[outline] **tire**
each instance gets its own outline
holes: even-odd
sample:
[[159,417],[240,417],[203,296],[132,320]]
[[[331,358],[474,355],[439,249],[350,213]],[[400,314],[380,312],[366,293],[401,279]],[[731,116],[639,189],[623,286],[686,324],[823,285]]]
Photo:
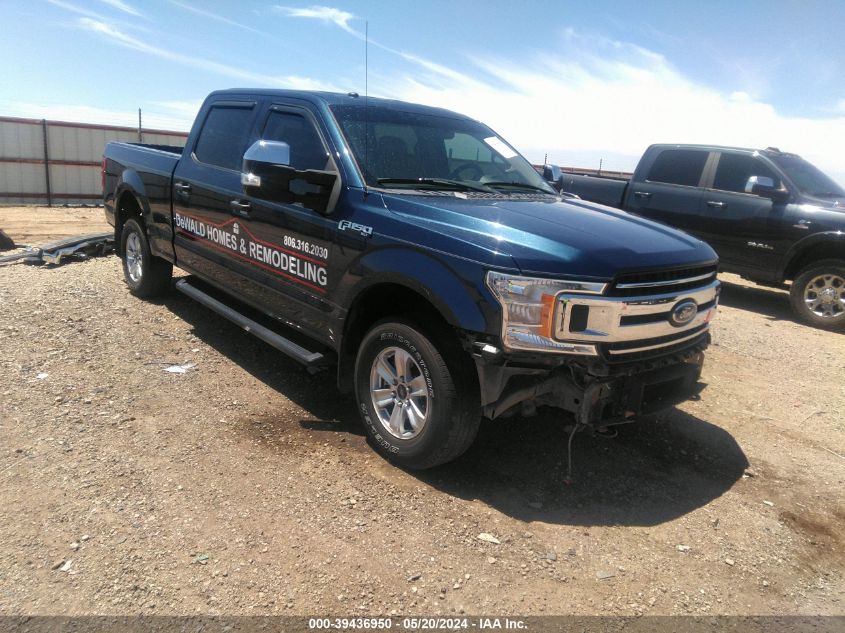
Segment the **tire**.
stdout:
[[[418,326],[410,322],[391,320],[378,323],[367,333],[359,349],[355,365],[355,390],[357,402],[367,434],[377,451],[393,463],[409,469],[426,469],[454,460],[472,444],[478,431],[481,415],[478,386],[469,361],[456,343],[450,347],[447,335],[432,337],[423,334]],[[380,397],[383,405],[376,405]]]
[[137,219],[131,218],[124,223],[121,235],[121,248],[124,278],[131,294],[141,298],[151,298],[161,295],[169,289],[172,276],[172,264],[151,254],[148,239],[145,232]]
[[793,281],[790,291],[790,302],[794,313],[799,320],[814,327],[832,330],[845,330],[845,260],[823,260],[812,264],[801,271]]

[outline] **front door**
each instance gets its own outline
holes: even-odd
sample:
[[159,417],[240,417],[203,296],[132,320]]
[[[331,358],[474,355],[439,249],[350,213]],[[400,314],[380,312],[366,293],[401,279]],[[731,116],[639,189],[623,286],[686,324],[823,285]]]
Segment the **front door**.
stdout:
[[733,267],[775,271],[789,244],[779,230],[786,203],[777,203],[768,198],[749,193],[749,179],[753,176],[772,179],[776,187],[780,184],[778,176],[765,162],[749,153],[722,152],[718,160],[712,181],[705,190],[701,200],[702,226],[700,236],[716,250],[724,264]]
[[260,140],[286,142],[290,149],[290,166],[298,175],[289,182],[290,202],[263,198],[260,190],[248,199],[250,209],[244,227],[248,234],[248,256],[254,268],[253,275],[263,290],[260,302],[263,309],[329,344],[333,342],[333,335],[329,330],[329,317],[332,307],[328,299],[344,267],[336,252],[335,241],[338,220],[330,217],[330,209],[321,208],[320,201],[326,202],[319,185],[309,182],[308,171],[335,175],[336,188],[340,189],[339,174],[326,141],[310,111],[294,105],[275,104],[270,106],[259,125]]

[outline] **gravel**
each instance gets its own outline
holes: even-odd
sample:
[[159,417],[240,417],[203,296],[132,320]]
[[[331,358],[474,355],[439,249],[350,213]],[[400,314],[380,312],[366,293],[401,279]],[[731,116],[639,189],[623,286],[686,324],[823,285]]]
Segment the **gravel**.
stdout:
[[[405,472],[386,463],[367,446],[350,398],[336,394],[331,373],[310,376],[270,348],[176,293],[155,304],[134,299],[125,291],[117,258],[110,257],[53,269],[16,266],[0,269],[0,508],[0,614],[433,614],[478,613],[523,614],[842,614],[845,464],[829,451],[845,454],[843,436],[845,337],[792,323],[782,293],[735,285],[726,288],[703,378],[708,385],[700,401],[684,403],[659,423],[622,429],[616,439],[578,435],[574,442],[574,481],[566,486],[564,415],[543,410],[538,417],[485,423],[473,448],[456,463],[422,473]],[[185,374],[162,372],[163,367],[190,365]]]

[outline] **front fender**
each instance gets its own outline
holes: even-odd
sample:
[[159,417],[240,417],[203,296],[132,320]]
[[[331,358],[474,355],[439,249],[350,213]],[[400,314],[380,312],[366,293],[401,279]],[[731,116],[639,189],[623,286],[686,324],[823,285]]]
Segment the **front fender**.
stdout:
[[500,317],[495,315],[498,305],[484,283],[484,269],[481,264],[452,257],[436,257],[422,250],[406,247],[387,247],[363,255],[350,269],[358,280],[352,283],[352,272],[347,273],[347,278],[339,285],[350,289],[341,299],[342,305],[350,306],[355,298],[372,286],[388,283],[404,286],[418,293],[433,305],[451,326],[475,332],[489,332],[500,323]]
[[782,280],[786,278],[787,274],[796,272],[791,269],[792,264],[810,250],[822,244],[839,243],[842,247],[842,256],[845,257],[845,232],[841,231],[825,231],[808,235],[797,242],[793,244],[782,260],[778,272],[778,278]]

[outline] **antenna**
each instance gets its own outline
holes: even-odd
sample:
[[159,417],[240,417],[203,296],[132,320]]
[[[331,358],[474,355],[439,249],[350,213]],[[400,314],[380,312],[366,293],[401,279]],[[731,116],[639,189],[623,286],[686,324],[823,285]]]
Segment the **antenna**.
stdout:
[[365,103],[364,120],[365,124],[364,128],[365,144],[364,169],[364,195],[366,196],[368,192],[366,179],[369,168],[368,152],[369,136],[368,107],[368,21],[365,21]]

